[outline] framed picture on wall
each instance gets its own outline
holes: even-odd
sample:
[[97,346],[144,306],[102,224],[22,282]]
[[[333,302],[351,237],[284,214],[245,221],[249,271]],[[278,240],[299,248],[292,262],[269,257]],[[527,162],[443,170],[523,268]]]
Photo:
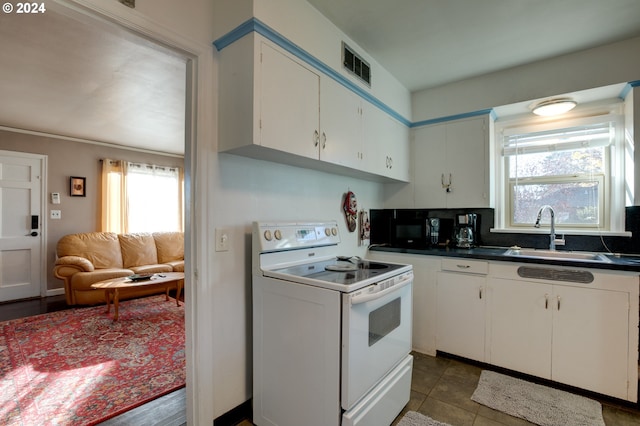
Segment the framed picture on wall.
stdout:
[[70,196],[86,197],[86,177],[80,177],[70,176]]

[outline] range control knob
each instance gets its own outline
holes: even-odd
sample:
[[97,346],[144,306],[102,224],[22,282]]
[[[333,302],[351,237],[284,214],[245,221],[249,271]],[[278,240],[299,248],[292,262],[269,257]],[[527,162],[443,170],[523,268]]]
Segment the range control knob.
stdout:
[[270,230],[265,230],[264,232],[264,236],[265,240],[270,241],[272,240],[272,234]]
[[337,236],[338,232],[337,228],[333,227],[332,229],[331,227],[331,233],[333,236]]
[[276,239],[277,240],[281,240],[282,238],[282,234],[280,230],[275,230],[274,235]]
[[329,228],[325,228],[324,231],[326,236],[329,237],[331,234],[331,229]]

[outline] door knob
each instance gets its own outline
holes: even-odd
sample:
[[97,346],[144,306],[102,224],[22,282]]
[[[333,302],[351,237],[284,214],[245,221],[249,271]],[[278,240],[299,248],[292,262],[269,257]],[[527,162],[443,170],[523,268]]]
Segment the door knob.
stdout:
[[38,236],[38,232],[34,231],[33,230],[30,234],[30,236],[34,237]]

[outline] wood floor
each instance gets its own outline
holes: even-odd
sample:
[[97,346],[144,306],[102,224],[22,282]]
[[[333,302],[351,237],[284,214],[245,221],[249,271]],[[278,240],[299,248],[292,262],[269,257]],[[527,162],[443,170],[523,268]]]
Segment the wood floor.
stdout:
[[[135,425],[178,426],[186,425],[186,392],[184,388],[159,398],[146,404],[101,423],[101,425],[112,426],[120,425],[124,426]],[[54,296],[46,298],[8,303],[0,303],[0,321],[3,321],[68,309],[64,296]]]

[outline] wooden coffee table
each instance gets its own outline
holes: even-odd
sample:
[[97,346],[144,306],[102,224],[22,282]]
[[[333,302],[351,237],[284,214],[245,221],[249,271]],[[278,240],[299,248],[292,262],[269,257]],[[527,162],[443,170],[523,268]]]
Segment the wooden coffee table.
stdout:
[[119,294],[121,290],[144,287],[158,287],[166,289],[166,300],[169,301],[169,290],[173,287],[171,284],[176,283],[176,305],[180,306],[179,298],[184,284],[184,272],[164,272],[154,274],[151,279],[143,280],[132,280],[128,277],[124,277],[102,281],[92,284],[91,287],[95,289],[103,289],[105,292],[105,296],[107,307],[107,314],[110,313],[110,308],[112,300],[115,309],[114,316],[114,321],[118,321],[119,311]]

